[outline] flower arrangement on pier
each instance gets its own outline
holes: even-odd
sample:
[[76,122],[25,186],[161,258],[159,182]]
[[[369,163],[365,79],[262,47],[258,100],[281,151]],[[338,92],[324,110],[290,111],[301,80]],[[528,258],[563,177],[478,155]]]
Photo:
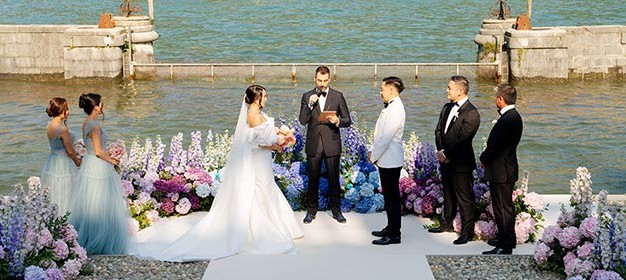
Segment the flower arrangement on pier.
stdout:
[[49,197],[49,187],[41,185],[38,177],[29,177],[27,189],[18,183],[11,195],[2,197],[0,201],[0,279],[76,279],[81,272],[88,260],[86,250],[77,243],[77,233],[73,226],[67,222],[68,214],[58,213],[57,205],[50,202]]
[[[185,215],[194,211],[208,211],[219,188],[221,171],[225,166],[232,139],[228,131],[214,135],[210,131],[204,141],[200,131],[191,133],[191,145],[185,150],[183,146],[183,134],[179,133],[172,138],[169,149],[169,154],[165,156],[166,146],[158,136],[154,142],[148,137],[142,146],[137,139],[132,142],[125,158],[121,162],[124,191],[128,196],[130,211],[136,221],[135,228],[143,229],[162,217]],[[353,126],[341,129],[343,151],[340,163],[341,172],[340,181],[342,192],[340,207],[343,212],[373,213],[385,209],[378,169],[367,161],[367,146],[372,143],[371,132],[358,126],[357,115],[352,113]],[[443,194],[436,149],[433,144],[420,142],[414,132],[405,143],[405,162],[400,183],[402,208],[404,213],[435,219],[439,218],[442,210]],[[305,196],[308,184],[307,162],[303,151],[306,140],[304,129],[297,120],[277,119],[277,125],[283,128],[276,132],[289,136],[291,143],[286,145],[283,153],[275,153],[273,168],[275,180],[287,199],[293,210],[305,210]],[[535,193],[527,193],[527,181],[520,186],[513,197],[518,215],[518,239],[520,243],[534,240],[543,207],[541,197]],[[482,180],[482,171],[478,170],[474,187],[477,203],[482,210],[480,220],[475,224],[478,239],[492,239],[497,232],[490,204],[489,188]],[[325,166],[323,163],[319,189],[319,210],[327,210],[329,189]]]
[[562,205],[560,214],[557,220],[557,224],[546,227],[541,238],[536,244],[534,254],[535,261],[541,269],[554,271],[566,275],[568,279],[623,279],[626,275],[626,206],[622,203],[608,203],[606,190],[600,191],[597,204],[595,206],[597,212],[593,214],[594,204],[593,200],[591,175],[585,167],[578,167],[576,177],[570,181],[570,190],[571,194],[569,209]]

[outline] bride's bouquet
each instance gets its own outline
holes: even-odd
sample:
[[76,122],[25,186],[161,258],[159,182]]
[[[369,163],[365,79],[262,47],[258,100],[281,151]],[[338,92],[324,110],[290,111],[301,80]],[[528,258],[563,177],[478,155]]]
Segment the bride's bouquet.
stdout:
[[287,127],[286,125],[282,125],[281,127],[276,129],[276,131],[277,135],[282,136],[284,137],[279,137],[279,140],[277,144],[285,148],[293,146],[296,142],[296,139],[294,134],[295,130],[292,128]]

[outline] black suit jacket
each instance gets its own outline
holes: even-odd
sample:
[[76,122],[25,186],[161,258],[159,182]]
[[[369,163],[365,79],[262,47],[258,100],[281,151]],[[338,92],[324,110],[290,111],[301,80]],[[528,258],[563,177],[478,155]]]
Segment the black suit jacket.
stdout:
[[452,168],[453,171],[460,172],[471,172],[476,168],[476,164],[474,152],[472,144],[473,139],[480,125],[480,116],[478,111],[474,105],[468,100],[458,109],[458,117],[449,127],[447,133],[444,133],[447,119],[450,112],[454,104],[449,102],[443,106],[435,132],[437,150],[444,150],[444,155],[448,158],[450,162],[442,165],[447,168]]
[[[317,148],[321,140],[326,156],[330,157],[340,155],[342,147],[339,127],[345,127],[351,126],[351,117],[344,97],[342,93],[331,88],[328,88],[328,92],[326,97],[325,108],[320,109],[319,102],[314,105],[312,109],[308,107],[310,95],[317,94],[315,89],[304,93],[302,97],[299,118],[299,122],[303,125],[307,125],[307,130],[305,150],[307,156],[315,156],[317,152]],[[317,121],[322,111],[336,111],[339,119],[339,126],[329,123],[324,123]]]
[[480,156],[480,160],[485,167],[484,178],[488,181],[496,183],[515,183],[518,179],[518,164],[516,150],[521,138],[523,129],[523,123],[520,114],[514,109],[510,109],[503,114],[497,121],[491,131],[487,143],[487,147]]

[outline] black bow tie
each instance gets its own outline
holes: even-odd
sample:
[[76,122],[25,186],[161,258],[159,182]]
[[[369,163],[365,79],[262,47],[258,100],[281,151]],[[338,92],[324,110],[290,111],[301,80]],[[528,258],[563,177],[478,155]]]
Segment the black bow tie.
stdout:
[[459,107],[461,106],[457,103],[459,102],[452,102],[452,105],[455,106],[459,106]]
[[387,108],[389,104],[393,102],[393,99],[392,101],[386,102],[384,102],[384,108]]
[[321,91],[321,90],[317,92],[318,97],[321,95],[323,95],[325,98],[327,94],[325,91]]

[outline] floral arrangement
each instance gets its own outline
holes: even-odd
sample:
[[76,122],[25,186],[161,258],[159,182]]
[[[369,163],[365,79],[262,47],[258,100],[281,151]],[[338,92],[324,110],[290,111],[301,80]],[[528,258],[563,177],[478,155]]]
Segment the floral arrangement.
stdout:
[[585,167],[579,167],[576,172],[576,177],[570,181],[570,210],[562,205],[560,214],[557,220],[557,224],[546,227],[541,238],[535,246],[534,257],[540,269],[554,271],[566,275],[568,279],[623,279],[626,275],[626,207],[622,204],[608,204],[607,199],[607,192],[603,190],[598,196],[597,212],[594,216],[592,211],[594,207],[593,200],[591,175]]
[[78,138],[73,144],[73,147],[76,152],[78,157],[81,158],[82,158],[87,154],[87,150],[83,139],[82,138]]
[[279,137],[280,142],[276,143],[284,148],[293,146],[296,142],[296,139],[294,134],[295,130],[290,128],[283,124],[280,128],[276,128],[276,134],[280,136],[283,136],[281,140]]
[[76,279],[81,272],[88,260],[86,251],[77,243],[77,233],[73,226],[67,223],[68,214],[60,215],[56,204],[51,203],[49,199],[49,187],[41,185],[38,177],[29,177],[26,190],[21,184],[16,185],[12,195],[3,197],[0,201],[0,279],[17,279],[21,278],[30,279]]
[[107,154],[112,158],[119,161],[123,158],[126,152],[124,140],[117,140],[112,142],[107,145],[106,150]]

